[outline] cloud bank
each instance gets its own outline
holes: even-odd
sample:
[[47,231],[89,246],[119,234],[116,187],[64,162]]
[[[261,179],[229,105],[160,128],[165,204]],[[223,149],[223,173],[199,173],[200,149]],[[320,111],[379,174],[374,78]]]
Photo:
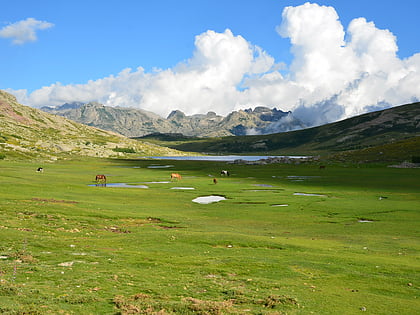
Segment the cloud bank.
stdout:
[[7,25],[0,30],[0,37],[5,38],[12,38],[12,43],[17,45],[21,45],[27,42],[32,42],[37,40],[36,31],[40,30],[44,30],[50,28],[54,26],[54,24],[44,21],[40,21],[33,18],[28,18],[25,20],[19,21],[15,23]]
[[143,68],[125,69],[118,74],[83,84],[65,85],[58,83],[40,89],[28,94],[26,90],[10,91],[17,96],[20,102],[31,106],[60,105],[66,102],[79,101],[83,102],[97,101],[110,106],[120,106],[140,108],[165,116],[176,108],[188,114],[205,113],[211,110],[223,115],[235,110],[260,106],[274,107],[286,111],[292,110],[294,115],[310,125],[316,125],[334,121],[377,109],[413,102],[420,99],[420,53],[403,60],[398,58],[396,38],[390,31],[376,28],[375,24],[363,18],[354,19],[345,31],[334,8],[308,3],[296,7],[287,7],[283,10],[281,23],[276,29],[280,36],[290,39],[293,62],[288,66],[276,61],[261,48],[252,44],[240,35],[235,35],[227,28],[222,34],[210,30],[197,36],[192,57],[169,69],[145,72]]

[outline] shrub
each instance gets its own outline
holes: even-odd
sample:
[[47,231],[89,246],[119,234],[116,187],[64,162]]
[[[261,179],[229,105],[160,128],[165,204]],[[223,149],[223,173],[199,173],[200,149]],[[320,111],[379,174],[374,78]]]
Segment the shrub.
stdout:
[[117,148],[119,147],[115,148],[112,150],[116,152],[131,153],[136,153],[136,151],[132,148]]
[[420,156],[413,156],[412,159],[412,163],[420,163]]

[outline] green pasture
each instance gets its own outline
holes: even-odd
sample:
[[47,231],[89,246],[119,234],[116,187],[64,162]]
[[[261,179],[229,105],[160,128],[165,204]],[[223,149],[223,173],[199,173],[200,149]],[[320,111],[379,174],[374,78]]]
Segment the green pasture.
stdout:
[[[420,224],[420,169],[388,168],[382,165],[360,166],[328,166],[321,170],[318,165],[230,165],[220,162],[82,159],[41,165],[28,162],[0,161],[0,314],[359,314],[417,314],[420,309],[420,281],[419,238]],[[95,187],[95,174],[106,174],[109,183],[127,183],[133,188]],[[191,202],[195,197],[221,194],[227,199],[218,203],[202,204]],[[171,172],[179,172],[183,177],[181,181],[170,182]],[[232,176],[220,177],[220,169],[228,169]],[[40,165],[45,169],[42,174],[35,171]],[[150,188],[135,188],[136,183]],[[176,187],[195,189],[170,189]]]

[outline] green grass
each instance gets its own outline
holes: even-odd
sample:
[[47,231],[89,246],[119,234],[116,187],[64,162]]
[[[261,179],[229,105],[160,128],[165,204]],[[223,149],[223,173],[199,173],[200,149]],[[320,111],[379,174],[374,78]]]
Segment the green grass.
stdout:
[[[321,170],[317,165],[231,165],[215,162],[80,159],[41,165],[24,162],[0,161],[0,314],[158,314],[222,314],[357,314],[364,307],[369,314],[416,314],[419,309],[419,241],[420,169],[392,169],[381,165],[357,166],[329,166]],[[179,172],[184,177],[180,182],[162,183],[148,183],[149,189],[97,187],[92,185],[96,174],[106,174],[109,183],[137,183],[169,181],[171,172]],[[193,198],[212,194],[225,196],[227,200],[208,205],[192,203]],[[228,167],[231,177],[220,177],[219,171]],[[148,168],[151,164],[174,165],[170,168]],[[317,194],[322,196],[295,196],[295,192]],[[170,187],[194,187],[194,190],[174,190]],[[217,176],[218,182],[215,186],[210,175]],[[40,166],[44,167],[44,173],[34,172]]]

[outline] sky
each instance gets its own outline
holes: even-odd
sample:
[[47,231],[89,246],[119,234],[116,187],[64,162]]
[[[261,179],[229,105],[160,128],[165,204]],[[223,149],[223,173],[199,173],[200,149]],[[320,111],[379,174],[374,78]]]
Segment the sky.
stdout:
[[289,111],[309,125],[317,125],[346,118],[367,112],[413,102],[420,101],[420,21],[417,16],[420,9],[419,0],[329,0],[312,2],[293,0],[76,0],[18,0],[10,1],[0,0],[0,88],[15,95],[20,103],[33,107],[56,106],[75,101],[84,102],[96,101],[105,105],[138,108],[154,112],[165,117],[173,110],[180,110],[189,115],[212,111],[225,116],[231,111],[262,106]]

